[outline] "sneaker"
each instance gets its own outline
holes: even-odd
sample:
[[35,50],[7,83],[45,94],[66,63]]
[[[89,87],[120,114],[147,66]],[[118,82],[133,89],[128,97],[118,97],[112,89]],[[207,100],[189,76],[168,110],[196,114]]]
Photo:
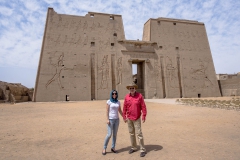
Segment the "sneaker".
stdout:
[[140,155],[140,157],[144,157],[146,154],[146,152],[141,152]]
[[131,154],[136,151],[132,149],[130,149],[129,152],[129,154]]

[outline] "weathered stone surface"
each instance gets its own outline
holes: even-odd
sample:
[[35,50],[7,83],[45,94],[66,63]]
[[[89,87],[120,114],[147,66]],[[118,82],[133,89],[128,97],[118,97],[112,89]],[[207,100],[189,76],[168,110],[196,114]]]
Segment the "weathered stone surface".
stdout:
[[10,102],[14,103],[17,102],[21,102],[32,101],[32,96],[33,92],[28,89],[28,88],[24,86],[19,83],[9,83],[0,81],[0,100],[6,102]]
[[236,73],[238,74],[217,74],[217,78],[219,82],[220,88],[220,89],[222,96],[240,96],[240,73]]
[[36,82],[34,97],[34,101],[66,101],[67,95],[73,101],[98,99],[97,100],[108,99],[111,90],[116,88],[119,92],[119,98],[122,99],[128,91],[124,87],[133,80],[132,71],[132,64],[137,64],[137,83],[139,87],[139,91],[143,94],[145,98],[166,98],[189,97],[216,97],[221,95],[219,89],[204,23],[194,21],[164,18],[150,19],[144,24],[143,37],[143,41],[136,40],[126,40],[123,27],[122,15],[109,14],[90,12],[84,16],[76,16],[59,14],[54,11],[52,7],[48,9],[45,29]]

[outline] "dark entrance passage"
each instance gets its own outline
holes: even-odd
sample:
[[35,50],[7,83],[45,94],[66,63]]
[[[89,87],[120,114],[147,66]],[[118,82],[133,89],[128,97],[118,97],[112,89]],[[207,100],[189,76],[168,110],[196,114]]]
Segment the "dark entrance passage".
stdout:
[[145,78],[143,77],[145,77],[144,72],[144,61],[132,61],[133,73],[133,79],[134,83],[138,85],[138,86],[137,92],[141,93],[144,97],[145,95],[144,86],[144,82]]

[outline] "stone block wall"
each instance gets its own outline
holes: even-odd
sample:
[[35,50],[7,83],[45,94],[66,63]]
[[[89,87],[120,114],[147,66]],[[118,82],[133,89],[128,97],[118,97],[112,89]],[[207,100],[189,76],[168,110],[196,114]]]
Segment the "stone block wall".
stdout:
[[150,19],[147,25],[148,27],[150,22],[150,41],[154,41],[157,42],[158,48],[156,52],[158,58],[153,62],[150,63],[157,65],[155,68],[160,67],[163,71],[161,72],[164,82],[163,86],[166,88],[160,88],[160,90],[165,90],[165,94],[167,98],[184,97],[199,97],[220,96],[220,94],[215,72],[215,70],[205,28],[204,23],[195,21],[161,18],[156,19]]
[[128,92],[125,87],[133,81],[132,74],[132,64],[138,64],[137,82],[139,86],[139,91],[143,94],[145,98],[159,98],[200,97],[221,96],[216,78],[212,57],[204,24],[196,21],[181,20],[164,18],[150,19],[145,23],[143,33],[143,41],[135,40],[126,40],[125,37],[123,23],[121,15],[90,12],[84,16],[78,16],[59,14],[54,11],[53,8],[49,8],[47,14],[45,30],[43,39],[35,88],[33,97],[34,101],[66,101],[68,96],[73,101],[85,101],[94,99],[99,100],[108,100],[112,89],[117,89],[119,93],[119,99],[123,99]]

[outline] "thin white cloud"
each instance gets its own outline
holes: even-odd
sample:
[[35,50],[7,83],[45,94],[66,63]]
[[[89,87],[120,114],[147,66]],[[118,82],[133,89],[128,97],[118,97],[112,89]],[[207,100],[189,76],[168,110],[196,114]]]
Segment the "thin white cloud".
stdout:
[[12,12],[13,12],[12,9],[9,8],[4,6],[0,6],[0,14],[6,16],[11,16]]
[[24,5],[28,11],[32,11],[32,12],[36,11],[40,9],[40,7],[37,1],[35,0],[21,0],[21,1]]
[[202,8],[213,9],[211,8],[215,7],[216,3],[219,3],[215,0],[209,0],[204,2],[203,2],[202,6],[204,7]]

